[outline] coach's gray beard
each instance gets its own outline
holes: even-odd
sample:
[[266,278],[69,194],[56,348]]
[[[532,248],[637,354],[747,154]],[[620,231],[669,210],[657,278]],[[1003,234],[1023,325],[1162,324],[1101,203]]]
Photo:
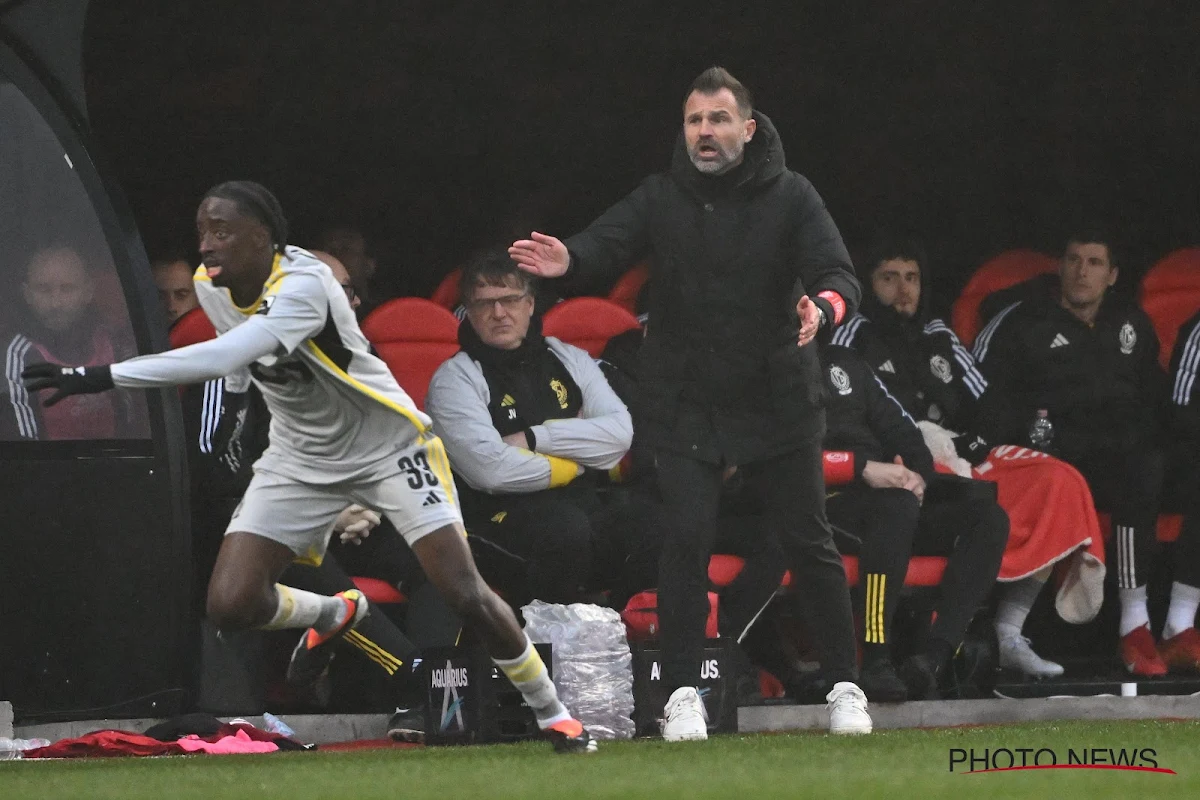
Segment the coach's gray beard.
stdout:
[[731,154],[723,149],[719,149],[720,156],[719,160],[707,160],[699,159],[696,150],[689,150],[689,157],[693,164],[701,173],[714,176],[723,174],[734,168],[739,162],[744,150],[744,146]]

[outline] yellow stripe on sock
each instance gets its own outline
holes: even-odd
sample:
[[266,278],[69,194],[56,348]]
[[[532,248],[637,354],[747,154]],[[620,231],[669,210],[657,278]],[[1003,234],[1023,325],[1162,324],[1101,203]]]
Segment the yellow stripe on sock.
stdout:
[[381,664],[389,669],[389,674],[399,668],[403,663],[399,658],[385,650],[380,646],[367,638],[357,631],[351,630],[346,634],[346,638],[349,643],[366,653],[377,655],[381,660]]
[[359,648],[363,655],[377,664],[391,676],[396,670],[384,661],[380,656],[372,652]]
[[882,644],[886,644],[885,627],[885,620],[884,609],[886,586],[886,574],[878,574],[878,583],[876,603],[877,629],[877,643]]
[[545,673],[545,666],[539,654],[535,648],[530,647],[530,653],[520,664],[513,666],[502,666],[501,669],[514,685],[535,679],[541,673]]
[[874,581],[875,575],[869,572],[866,576],[866,591],[864,612],[865,638],[866,643],[875,643],[873,606],[875,582]]

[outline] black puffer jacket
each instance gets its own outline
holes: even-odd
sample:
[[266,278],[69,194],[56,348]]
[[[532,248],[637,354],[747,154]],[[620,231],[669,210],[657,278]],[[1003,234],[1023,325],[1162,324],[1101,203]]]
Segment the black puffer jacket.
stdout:
[[[742,164],[724,176],[704,176],[689,161],[682,137],[677,141],[670,172],[651,176],[582,232],[566,241],[571,257],[570,280],[585,285],[613,279],[625,265],[649,255],[651,266],[648,335],[640,355],[640,434],[649,445],[714,462],[742,464],[779,454],[824,434],[824,390],[815,346],[797,347],[796,300],[830,290],[844,298],[847,316],[857,308],[861,291],[843,241],[821,198],[807,179],[786,169],[781,142],[769,118],[756,112],[757,129]],[[829,303],[819,301],[830,322],[834,316]]]

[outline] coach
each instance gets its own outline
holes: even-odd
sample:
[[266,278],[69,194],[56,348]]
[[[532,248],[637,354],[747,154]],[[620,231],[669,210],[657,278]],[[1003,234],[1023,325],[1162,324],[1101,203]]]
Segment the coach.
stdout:
[[639,433],[655,452],[658,482],[665,508],[659,592],[664,682],[673,692],[665,710],[665,739],[706,739],[703,708],[697,695],[706,613],[706,569],[712,546],[723,472],[732,466],[765,482],[769,520],[786,551],[821,649],[822,668],[835,687],[829,696],[832,732],[870,732],[864,697],[856,685],[855,645],[847,583],[824,511],[821,441],[825,426],[822,377],[813,339],[821,327],[833,327],[857,307],[861,291],[843,241],[820,197],[807,179],[786,168],[780,138],[767,116],[753,111],[749,91],[724,69],[713,66],[694,80],[683,107],[683,127],[668,173],[653,175],[579,234],[564,242],[541,233],[514,243],[508,252],[526,270],[544,277],[566,276],[579,286],[613,279],[621,268],[647,255],[651,263],[650,324],[641,355]]

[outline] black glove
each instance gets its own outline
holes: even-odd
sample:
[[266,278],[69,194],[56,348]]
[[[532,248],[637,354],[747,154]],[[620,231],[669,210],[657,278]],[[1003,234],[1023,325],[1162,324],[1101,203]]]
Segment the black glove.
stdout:
[[98,393],[114,388],[109,365],[90,367],[68,367],[44,363],[30,366],[23,370],[21,377],[27,390],[33,392],[49,389],[57,390],[43,402],[43,407],[50,407],[70,395]]
[[978,466],[985,461],[992,448],[981,436],[974,434],[966,434],[955,437],[953,440],[958,456],[969,462],[973,467]]

